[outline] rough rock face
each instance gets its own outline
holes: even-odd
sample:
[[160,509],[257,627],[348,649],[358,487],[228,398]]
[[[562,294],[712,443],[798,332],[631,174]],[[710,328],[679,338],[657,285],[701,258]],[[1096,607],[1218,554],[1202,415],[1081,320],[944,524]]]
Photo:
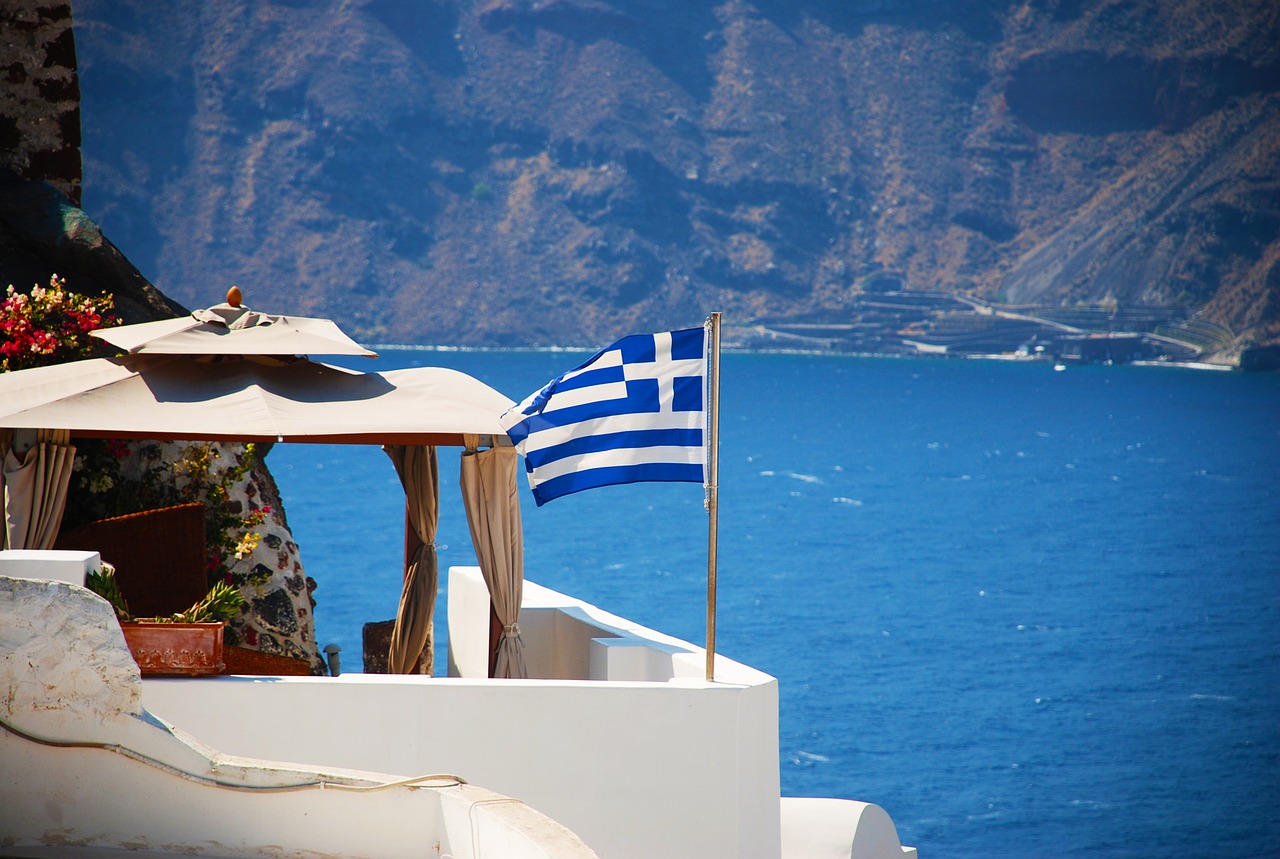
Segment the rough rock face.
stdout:
[[1280,5],[1268,0],[1216,4],[1158,0],[867,0],[418,0],[174,3],[80,1],[82,78],[90,207],[165,290],[190,305],[207,304],[210,283],[247,285],[265,309],[338,317],[365,342],[599,345],[629,331],[695,324],[711,309],[723,309],[731,326],[783,321],[847,323],[866,280],[889,271],[906,287],[1051,306],[1104,302],[1153,304],[1221,326],[1229,346],[1280,339]]
[[80,96],[71,6],[55,0],[11,0],[0,9],[0,174],[0,290],[11,283],[24,292],[34,284],[46,285],[52,272],[63,276],[75,292],[96,295],[111,293],[116,297],[116,313],[128,323],[181,314],[182,307],[159,294],[102,233],[81,209]]
[[[240,617],[229,624],[242,645],[270,653],[307,659],[316,673],[324,673],[325,665],[315,637],[313,592],[317,583],[305,574],[298,545],[293,541],[278,488],[265,463],[258,462],[244,481],[233,489],[228,504],[241,508],[271,506],[272,513],[257,530],[262,536],[259,546],[241,562],[246,568],[269,576],[263,586],[245,593],[246,606]],[[242,456],[240,447],[227,445],[226,455]]]
[[105,719],[124,714],[142,713],[140,674],[109,604],[86,589],[52,581],[0,577],[0,711],[12,717],[37,708],[64,709],[75,716]]
[[50,183],[27,181],[0,170],[0,289],[11,284],[21,291],[28,291],[34,285],[46,286],[52,273],[63,276],[70,291],[88,295],[112,294],[114,300],[113,314],[127,324],[183,315],[186,310],[157,291],[102,233],[97,224]]
[[81,196],[80,120],[80,97],[70,3],[53,0],[10,0],[0,10],[0,88],[0,166],[29,179],[49,181],[77,207]]

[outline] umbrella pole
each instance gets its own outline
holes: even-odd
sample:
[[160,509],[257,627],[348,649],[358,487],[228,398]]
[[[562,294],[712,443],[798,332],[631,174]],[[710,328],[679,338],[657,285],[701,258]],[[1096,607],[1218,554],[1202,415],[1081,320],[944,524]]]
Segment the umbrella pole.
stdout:
[[708,539],[708,580],[706,658],[706,682],[714,682],[717,559],[718,549],[718,476],[720,333],[721,312],[713,312],[708,321],[708,399],[707,418],[708,448],[705,501],[708,513],[709,534]]

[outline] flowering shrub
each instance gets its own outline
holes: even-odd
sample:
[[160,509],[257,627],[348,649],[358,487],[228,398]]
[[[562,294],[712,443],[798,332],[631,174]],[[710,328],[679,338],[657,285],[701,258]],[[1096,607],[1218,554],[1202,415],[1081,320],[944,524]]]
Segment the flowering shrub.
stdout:
[[0,371],[20,370],[89,356],[95,343],[87,336],[89,331],[118,324],[119,320],[107,314],[114,304],[111,294],[96,299],[67,291],[65,279],[52,274],[47,288],[35,284],[29,294],[18,293],[11,283],[0,306]]
[[100,519],[171,505],[176,491],[161,480],[163,470],[158,464],[158,447],[149,445],[152,453],[138,475],[125,472],[127,462],[134,453],[134,448],[129,442],[119,439],[77,439],[72,480],[70,484],[62,528],[66,530]]

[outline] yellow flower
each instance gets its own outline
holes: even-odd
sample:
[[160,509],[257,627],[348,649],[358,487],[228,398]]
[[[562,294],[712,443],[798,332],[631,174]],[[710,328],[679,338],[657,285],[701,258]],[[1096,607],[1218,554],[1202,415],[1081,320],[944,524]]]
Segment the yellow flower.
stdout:
[[239,560],[251,554],[257,547],[261,539],[261,535],[255,532],[251,532],[245,534],[237,544],[234,554],[235,558]]

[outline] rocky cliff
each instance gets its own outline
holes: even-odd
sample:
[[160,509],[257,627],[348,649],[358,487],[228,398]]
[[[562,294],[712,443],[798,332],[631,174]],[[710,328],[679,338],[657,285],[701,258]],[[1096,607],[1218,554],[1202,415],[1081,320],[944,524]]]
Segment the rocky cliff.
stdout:
[[303,0],[147,3],[142,0],[76,0],[83,97],[85,206],[164,293],[191,307],[213,303],[231,282],[245,286],[264,309],[334,317],[365,342],[485,344],[602,344],[625,332],[696,324],[713,308],[743,327],[852,322],[871,280],[1004,304],[1155,308],[1170,325],[1191,318],[1220,354],[1280,339],[1280,9],[1272,0],[1034,0],[1026,3],[924,0]]
[[15,0],[0,8],[0,141],[0,291],[11,283],[24,292],[34,284],[45,285],[53,272],[61,275],[83,294],[111,293],[116,297],[115,314],[131,323],[180,314],[181,307],[160,294],[81,211],[80,96],[71,6],[57,0]]

